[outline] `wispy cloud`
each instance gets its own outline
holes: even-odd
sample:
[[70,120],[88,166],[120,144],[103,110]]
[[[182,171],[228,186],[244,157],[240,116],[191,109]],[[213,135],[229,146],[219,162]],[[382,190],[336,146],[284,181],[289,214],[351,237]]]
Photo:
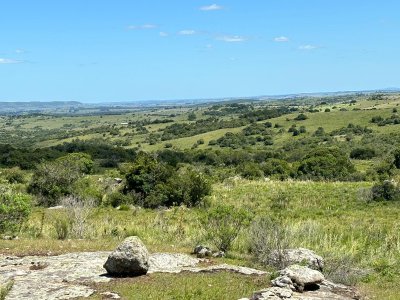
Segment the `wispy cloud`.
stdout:
[[141,25],[132,25],[128,26],[128,29],[131,30],[140,30],[153,29],[157,28],[157,25],[153,24],[145,24]]
[[226,42],[235,43],[242,42],[246,41],[246,38],[242,36],[236,35],[226,35],[224,36],[219,37],[216,39],[222,41]]
[[196,34],[196,31],[194,30],[182,30],[177,33],[180,35],[192,35]]
[[15,53],[20,54],[22,54],[26,52],[24,49],[17,49],[16,48]]
[[159,31],[159,35],[162,37],[167,37],[169,34],[166,32],[161,31],[160,33]]
[[0,64],[16,64],[24,62],[20,60],[9,59],[5,58],[0,58]]
[[299,46],[299,49],[302,50],[313,50],[318,48],[317,46],[308,44],[307,45],[303,45]]
[[275,37],[274,40],[276,42],[289,42],[289,38],[284,36],[278,36],[280,37]]
[[222,10],[223,8],[222,6],[215,4],[210,4],[212,5],[204,6],[200,7],[200,10],[205,11],[211,11]]

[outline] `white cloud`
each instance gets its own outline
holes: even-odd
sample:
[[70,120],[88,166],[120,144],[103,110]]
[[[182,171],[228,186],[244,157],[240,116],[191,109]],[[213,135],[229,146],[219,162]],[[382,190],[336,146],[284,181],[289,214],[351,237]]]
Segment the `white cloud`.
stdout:
[[225,36],[219,37],[216,39],[222,41],[227,42],[242,42],[246,41],[246,38],[242,36],[234,35],[227,35]]
[[274,40],[276,42],[289,42],[289,38],[284,36],[278,36],[280,37],[275,37]]
[[222,6],[215,4],[210,4],[212,5],[204,6],[200,7],[200,10],[205,11],[209,11],[222,10],[223,8]]
[[138,30],[153,29],[157,28],[157,25],[151,24],[145,24],[141,25],[132,25],[128,26],[128,29],[133,30]]
[[196,34],[196,31],[194,30],[182,30],[177,33],[180,35],[192,35]]
[[309,45],[303,45],[299,46],[299,49],[302,50],[313,50],[318,48],[317,46],[311,45],[307,44]]
[[22,63],[22,61],[18,60],[4,58],[0,58],[0,64],[13,64]]
[[20,54],[22,54],[26,52],[25,50],[21,49],[17,49],[16,48],[15,53]]
[[167,37],[168,35],[168,33],[162,31],[158,33],[160,34],[159,35],[162,37]]

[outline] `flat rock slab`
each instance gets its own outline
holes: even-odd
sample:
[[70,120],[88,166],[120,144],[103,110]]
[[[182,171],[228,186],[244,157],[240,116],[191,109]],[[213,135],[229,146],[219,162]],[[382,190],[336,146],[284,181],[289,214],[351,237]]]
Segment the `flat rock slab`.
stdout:
[[[112,278],[107,275],[103,265],[111,252],[83,252],[81,253],[72,253],[56,256],[27,256],[23,258],[0,256],[0,284],[14,279],[14,284],[9,294],[7,295],[6,300],[18,300],[22,299],[39,300],[43,300],[70,299],[80,297],[88,297],[96,292],[87,285],[94,283],[109,282]],[[228,271],[236,272],[246,275],[262,275],[267,273],[265,272],[248,268],[229,265],[225,264],[206,267],[198,267],[197,265],[204,260],[184,254],[160,253],[150,254],[149,261],[150,267],[148,273],[179,273],[184,271],[191,272],[205,272]]]

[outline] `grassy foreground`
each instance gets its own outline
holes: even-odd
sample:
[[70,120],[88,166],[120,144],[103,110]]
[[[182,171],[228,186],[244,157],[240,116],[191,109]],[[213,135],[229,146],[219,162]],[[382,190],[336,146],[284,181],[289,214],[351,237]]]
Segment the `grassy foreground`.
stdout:
[[[209,199],[211,206],[221,203],[232,205],[249,210],[256,220],[261,215],[279,219],[284,229],[281,238],[287,240],[291,247],[304,247],[314,250],[326,259],[326,272],[330,278],[358,286],[361,291],[374,299],[398,299],[400,294],[400,230],[400,204],[393,202],[369,202],[368,190],[372,183],[322,182],[298,182],[250,181],[239,179],[232,179],[223,183],[214,185],[214,190]],[[205,239],[205,229],[201,226],[200,219],[203,209],[192,209],[179,207],[166,210],[152,210],[140,209],[121,211],[109,208],[100,208],[93,211],[85,225],[86,238],[79,240],[73,239],[57,240],[57,221],[62,215],[63,211],[37,209],[22,229],[19,240],[1,241],[0,253],[23,255],[32,254],[53,254],[77,251],[111,250],[126,236],[139,235],[151,251],[168,251],[189,253],[198,242],[208,243]],[[139,299],[145,295],[149,299],[233,299],[245,296],[268,282],[268,278],[243,277],[225,273],[218,274],[184,275],[158,275],[154,274],[149,277],[129,280],[123,280],[99,287],[100,291],[110,289],[123,295],[127,299]],[[231,262],[246,265],[254,265],[249,250],[249,229],[244,229],[238,237],[230,254]]]

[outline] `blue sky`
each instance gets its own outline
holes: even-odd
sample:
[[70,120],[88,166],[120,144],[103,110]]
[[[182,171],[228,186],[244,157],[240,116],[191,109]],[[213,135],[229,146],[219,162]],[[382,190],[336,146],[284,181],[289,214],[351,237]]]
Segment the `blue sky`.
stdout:
[[400,17],[400,1],[340,0],[270,0],[238,1],[110,0],[2,0],[0,15],[0,101],[32,101],[73,100],[88,102],[228,97],[328,91],[373,89],[400,86]]

